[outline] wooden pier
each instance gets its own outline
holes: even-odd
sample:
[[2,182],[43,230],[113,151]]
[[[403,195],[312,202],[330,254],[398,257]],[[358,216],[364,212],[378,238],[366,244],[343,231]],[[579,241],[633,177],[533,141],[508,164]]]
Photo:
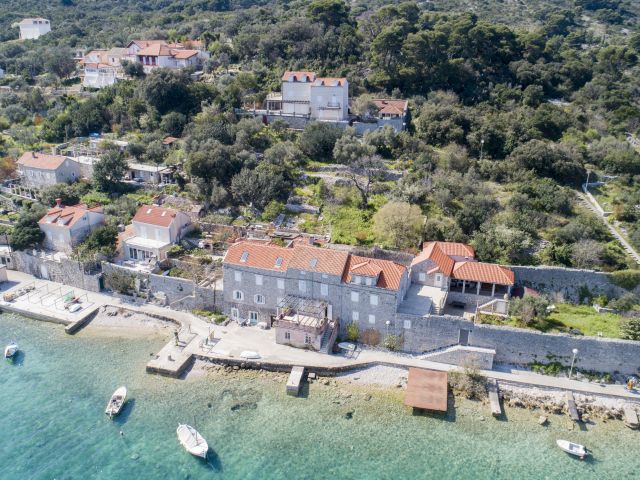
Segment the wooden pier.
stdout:
[[492,415],[495,417],[501,416],[503,414],[502,407],[500,402],[499,393],[498,382],[494,379],[487,379],[487,389],[490,405]]
[[626,426],[632,429],[639,429],[640,425],[638,418],[637,412],[634,406],[630,404],[625,404],[623,408],[624,418],[624,422]]
[[569,390],[566,394],[567,407],[569,416],[572,420],[576,422],[580,422],[581,418],[579,413],[577,409],[576,403],[572,392]]
[[425,410],[443,412],[447,412],[448,374],[445,372],[415,368],[410,368],[408,376],[407,389],[405,399],[405,405],[412,407],[419,410]]
[[294,366],[292,369],[286,385],[286,392],[288,395],[297,396],[299,392],[301,386],[304,373],[304,367],[298,366]]

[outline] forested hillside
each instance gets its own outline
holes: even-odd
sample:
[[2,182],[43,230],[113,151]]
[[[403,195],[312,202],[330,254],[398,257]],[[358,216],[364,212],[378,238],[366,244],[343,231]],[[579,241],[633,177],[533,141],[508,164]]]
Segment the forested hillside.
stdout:
[[[99,131],[130,139],[136,158],[153,163],[184,162],[196,188],[184,187],[183,194],[197,197],[213,208],[230,208],[229,221],[246,206],[257,207],[266,220],[281,210],[283,202],[293,195],[323,208],[322,218],[302,218],[300,228],[321,233],[330,230],[336,242],[413,248],[419,237],[471,242],[483,260],[513,263],[542,263],[613,270],[635,265],[612,238],[603,223],[577,204],[575,192],[591,170],[593,177],[615,176],[616,190],[607,198],[630,241],[640,248],[640,156],[625,136],[640,134],[640,39],[636,2],[612,0],[464,1],[403,2],[322,0],[306,1],[102,1],[66,0],[42,6],[40,1],[6,1],[0,24],[0,64],[10,75],[3,81],[15,91],[0,94],[0,123],[8,132],[0,153],[12,159],[24,150]],[[360,140],[351,133],[312,123],[300,134],[235,116],[234,109],[261,103],[270,91],[278,90],[283,70],[312,70],[323,76],[347,76],[355,113],[374,96],[409,98],[412,121],[407,132],[377,131]],[[195,83],[184,73],[163,71],[128,80],[87,97],[44,97],[41,88],[73,82],[72,49],[123,46],[132,38],[203,39],[212,57],[205,65],[208,81]],[[318,180],[317,169],[340,163],[357,172],[363,158],[403,174],[397,183],[374,177],[367,192]],[[12,23],[28,14],[50,17],[54,31],[36,41],[18,42]],[[416,215],[426,217],[426,227],[408,235],[388,235],[389,212],[407,214],[413,226]],[[168,134],[183,137],[185,146],[168,157],[158,154],[158,140]],[[228,74],[229,65],[241,73]]]

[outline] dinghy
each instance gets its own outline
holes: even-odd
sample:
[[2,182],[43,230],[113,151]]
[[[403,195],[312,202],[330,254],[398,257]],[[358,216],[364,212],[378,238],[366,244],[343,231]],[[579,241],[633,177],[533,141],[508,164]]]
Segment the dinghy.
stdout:
[[104,413],[108,415],[110,419],[119,414],[126,400],[127,390],[125,386],[119,388],[113,393]]
[[571,455],[577,456],[582,460],[589,454],[588,450],[582,445],[578,444],[565,440],[558,439],[556,442],[559,448]]
[[206,459],[208,449],[208,445],[205,439],[197,432],[195,428],[185,424],[179,424],[177,431],[178,438],[183,447],[192,455]]
[[17,344],[14,340],[13,342],[6,346],[4,351],[4,355],[7,359],[11,358],[17,353],[19,349]]
[[254,351],[243,351],[240,353],[240,357],[246,359],[259,359],[261,358],[259,353]]

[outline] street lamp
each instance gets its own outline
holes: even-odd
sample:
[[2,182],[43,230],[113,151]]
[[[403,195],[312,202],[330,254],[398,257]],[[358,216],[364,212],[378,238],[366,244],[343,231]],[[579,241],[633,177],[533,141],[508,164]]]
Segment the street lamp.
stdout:
[[483,157],[483,149],[485,141],[483,138],[482,138],[480,142],[481,144],[480,157],[480,161],[482,161]]
[[389,327],[391,323],[388,319],[385,323],[386,327],[386,335],[388,338],[389,332]]
[[569,379],[571,379],[573,367],[575,362],[576,356],[579,352],[577,348],[574,348],[572,351],[573,355],[570,370],[569,375]]

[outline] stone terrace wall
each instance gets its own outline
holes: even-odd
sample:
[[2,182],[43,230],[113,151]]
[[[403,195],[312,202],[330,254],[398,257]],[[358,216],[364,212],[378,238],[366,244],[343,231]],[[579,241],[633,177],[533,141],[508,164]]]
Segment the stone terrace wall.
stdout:
[[105,262],[102,264],[103,272],[107,275],[113,271],[122,272],[132,275],[140,280],[141,290],[146,290],[153,295],[162,292],[166,297],[168,306],[175,309],[188,310],[192,310],[196,309],[205,310],[221,309],[223,298],[222,291],[211,287],[201,287],[197,285],[191,280],[182,278],[137,272],[129,268],[120,266]]
[[546,266],[507,266],[515,272],[515,284],[532,288],[543,293],[561,293],[567,301],[578,302],[580,289],[586,287],[593,296],[603,294],[612,297],[624,294],[625,290],[613,284],[610,279],[610,274],[591,270],[584,270]]
[[561,334],[546,334],[530,330],[488,325],[478,325],[458,317],[432,315],[426,318],[412,317],[408,315],[399,315],[395,327],[396,334],[402,332],[404,319],[412,319],[411,329],[404,330],[404,350],[415,353],[427,352],[457,344],[461,329],[470,330],[468,345],[493,349],[497,352],[494,361],[500,363],[524,365],[536,362],[547,363],[557,360],[565,365],[570,365],[573,347],[579,349],[576,364],[579,368],[604,372],[640,373],[640,342]]
[[69,259],[64,259],[59,261],[41,256],[35,256],[25,251],[15,251],[11,253],[12,259],[13,269],[27,273],[36,277],[61,283],[65,285],[95,292],[100,292],[100,273],[91,274],[85,273],[82,263]]

